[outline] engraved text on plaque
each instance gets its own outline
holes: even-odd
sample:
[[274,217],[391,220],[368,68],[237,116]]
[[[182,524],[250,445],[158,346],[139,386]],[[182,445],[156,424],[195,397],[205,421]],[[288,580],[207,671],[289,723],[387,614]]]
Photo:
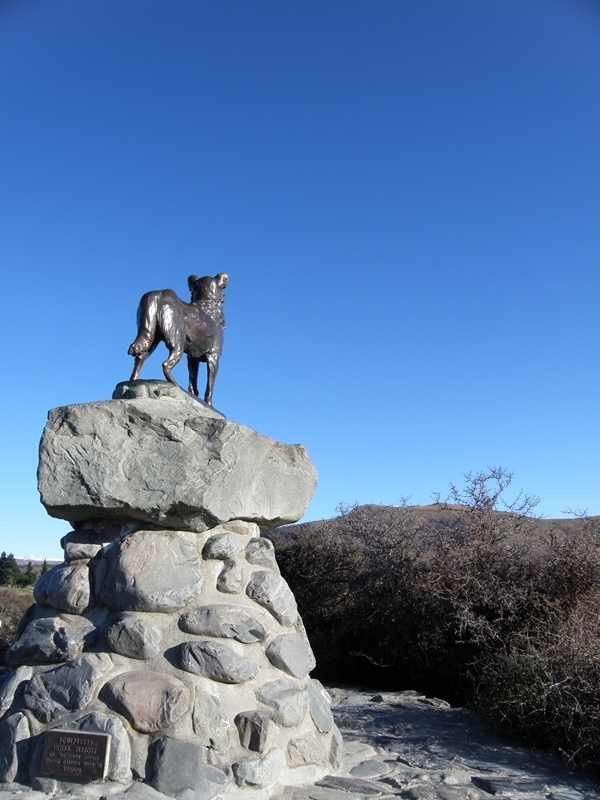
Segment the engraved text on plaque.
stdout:
[[41,775],[49,775],[68,779],[85,780],[101,780],[105,778],[108,764],[111,734],[91,733],[56,729],[46,731],[40,771]]

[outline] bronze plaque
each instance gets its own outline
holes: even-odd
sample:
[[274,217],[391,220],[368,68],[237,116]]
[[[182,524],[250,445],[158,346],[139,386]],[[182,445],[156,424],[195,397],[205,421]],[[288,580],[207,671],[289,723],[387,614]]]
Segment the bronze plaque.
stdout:
[[93,733],[55,729],[46,731],[40,770],[40,774],[68,779],[83,780],[101,780],[105,778],[109,759],[111,734]]

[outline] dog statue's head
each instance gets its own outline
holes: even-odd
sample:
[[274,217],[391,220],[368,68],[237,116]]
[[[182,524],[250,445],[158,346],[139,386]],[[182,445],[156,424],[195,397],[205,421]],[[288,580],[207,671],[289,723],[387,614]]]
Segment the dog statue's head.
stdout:
[[224,299],[223,289],[228,285],[228,275],[225,273],[220,273],[213,277],[209,276],[199,277],[195,275],[188,276],[188,284],[191,294],[191,303],[197,303],[201,301],[216,302],[222,303]]

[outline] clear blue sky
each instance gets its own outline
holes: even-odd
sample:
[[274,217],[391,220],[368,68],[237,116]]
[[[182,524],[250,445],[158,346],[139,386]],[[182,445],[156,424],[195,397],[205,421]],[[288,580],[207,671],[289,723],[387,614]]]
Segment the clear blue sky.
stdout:
[[[1,397],[0,550],[51,557],[60,555],[58,539],[70,526],[48,518],[38,500],[35,479],[38,442],[49,407],[108,398],[133,367],[126,348],[135,336],[135,309],[143,291],[171,287],[187,298],[187,275],[229,272],[226,339],[214,404],[230,418],[283,441],[305,443],[321,475],[307,519],[331,516],[338,501],[394,503],[403,495],[423,504],[466,472],[498,464],[515,471],[515,485],[541,497],[540,512],[553,517],[570,507],[600,514],[600,385],[598,304],[600,287],[600,4],[580,0],[5,0],[0,3],[0,209],[1,319],[4,365]],[[146,363],[142,377],[160,377],[161,352]]]

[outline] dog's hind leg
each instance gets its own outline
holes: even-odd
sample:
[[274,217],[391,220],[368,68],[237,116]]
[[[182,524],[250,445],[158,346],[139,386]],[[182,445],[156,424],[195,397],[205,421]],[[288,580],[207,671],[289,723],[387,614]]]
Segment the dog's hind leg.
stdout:
[[182,357],[183,353],[183,347],[178,347],[170,351],[168,358],[163,362],[162,366],[164,375],[167,381],[177,386],[178,386],[170,371],[178,364]]
[[169,350],[169,355],[162,365],[164,375],[167,381],[175,385],[178,385],[170,372],[180,361],[184,353],[186,334],[185,320],[179,299],[175,297],[175,302],[163,305],[159,310],[159,316],[158,321],[165,343]]
[[134,362],[134,368],[130,377],[130,381],[137,380],[142,367],[145,361],[157,347],[158,341],[152,343],[150,348],[137,355]]
[[134,363],[134,368],[130,377],[130,381],[134,381],[137,380],[143,364],[147,357],[148,353],[147,352],[144,354],[136,357]]
[[151,350],[155,336],[161,291],[152,291],[143,295],[140,301],[137,312],[138,334],[135,340],[130,346],[128,350],[128,354],[137,357],[141,357],[145,351],[147,356],[153,350]]

